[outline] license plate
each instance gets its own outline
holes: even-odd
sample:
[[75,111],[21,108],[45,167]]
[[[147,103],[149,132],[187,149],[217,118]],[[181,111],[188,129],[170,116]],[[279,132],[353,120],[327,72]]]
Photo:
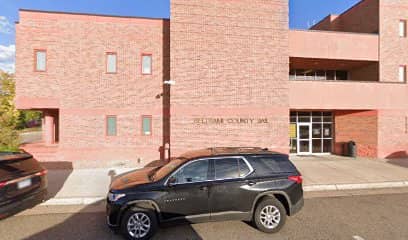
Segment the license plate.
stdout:
[[23,180],[17,183],[18,190],[19,189],[21,189],[26,188],[32,185],[32,181],[31,178],[30,178]]

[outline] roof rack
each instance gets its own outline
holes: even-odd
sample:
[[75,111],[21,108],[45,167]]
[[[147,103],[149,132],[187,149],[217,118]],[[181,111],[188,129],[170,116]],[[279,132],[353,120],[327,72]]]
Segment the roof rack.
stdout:
[[212,155],[222,154],[229,153],[237,153],[256,152],[264,152],[269,151],[268,148],[254,147],[214,147],[212,148],[208,148],[208,150],[210,150]]

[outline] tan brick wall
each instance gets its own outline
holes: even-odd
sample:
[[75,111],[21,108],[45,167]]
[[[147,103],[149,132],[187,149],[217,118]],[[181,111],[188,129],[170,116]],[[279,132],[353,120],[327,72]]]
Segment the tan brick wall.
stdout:
[[[171,0],[171,77],[177,84],[171,88],[171,109],[171,140],[173,155],[188,149],[215,146],[260,146],[288,152],[288,67],[288,3],[284,0],[212,0],[208,1],[194,0]],[[194,124],[194,118],[222,118],[227,122],[222,124]],[[258,119],[267,118],[269,123],[227,123],[232,118]]]
[[[408,2],[404,0],[380,0],[380,81],[385,82],[399,82],[398,69],[400,65],[408,65],[408,38],[399,38],[399,21],[402,19],[408,20]],[[398,104],[394,104],[392,108],[388,109],[383,109],[379,111],[379,156],[385,157],[408,156],[408,136],[407,132],[408,102],[406,102],[402,105]],[[406,94],[408,94],[408,87],[406,83],[395,83],[400,87],[404,89]],[[391,91],[389,94],[393,94]]]
[[[136,152],[135,158],[160,158],[158,150],[163,141],[162,94],[163,90],[162,82],[169,67],[164,68],[164,48],[169,46],[163,43],[164,34],[168,29],[168,25],[165,21],[158,19],[150,19],[69,14],[20,11],[20,23],[16,25],[16,65],[17,97],[44,98],[55,98],[59,100],[60,116],[60,129],[59,144],[60,148],[80,149],[85,148],[99,149],[106,148],[145,148],[149,150]],[[47,49],[47,71],[43,73],[34,71],[34,49]],[[117,115],[118,137],[105,137],[105,115]],[[141,53],[150,53],[153,57],[153,75],[141,75]],[[141,125],[141,115],[153,115],[153,136],[142,136]],[[106,52],[117,52],[117,74],[106,74]]]

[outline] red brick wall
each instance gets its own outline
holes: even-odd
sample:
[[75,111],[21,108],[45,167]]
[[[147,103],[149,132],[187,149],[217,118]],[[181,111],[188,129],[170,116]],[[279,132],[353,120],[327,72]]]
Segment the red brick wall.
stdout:
[[371,63],[365,66],[349,70],[349,79],[359,81],[379,81],[379,64],[377,63]]
[[[211,0],[207,1],[197,0],[171,0],[171,77],[177,84],[171,88],[171,142],[173,155],[189,149],[216,146],[260,146],[288,152],[288,128],[289,120],[288,97],[288,3],[284,0]],[[198,118],[222,118],[225,123],[217,124],[213,123],[207,124],[193,122]],[[230,119],[253,118],[254,122],[228,123]],[[268,118],[268,123],[256,123],[260,118]]]
[[358,156],[367,157],[377,157],[377,151],[378,143],[377,139],[378,135],[378,122],[377,124],[378,117],[377,111],[334,111],[335,121],[335,137],[334,152],[337,154],[343,154],[343,149],[344,143],[347,143],[349,141],[355,141],[357,146],[357,152]]
[[[163,142],[162,94],[163,90],[162,82],[169,67],[164,68],[164,47],[168,48],[168,44],[164,44],[164,33],[169,30],[166,20],[118,17],[20,11],[20,23],[16,25],[16,66],[17,98],[55,98],[59,101],[60,125],[59,148],[64,149],[72,149],[87,154],[87,150],[116,149],[126,149],[134,151],[134,158],[151,159],[158,159],[160,155],[158,150]],[[34,50],[38,48],[47,50],[47,71],[43,73],[34,72]],[[105,115],[117,115],[118,137],[105,137]],[[153,75],[141,75],[141,53],[150,53],[153,57]],[[153,136],[141,136],[141,115],[153,115]],[[117,52],[117,74],[106,74],[106,52]]]
[[310,29],[313,30],[339,31],[341,31],[341,27],[340,22],[338,19],[339,16],[337,15],[330,14],[319,22],[311,27]]
[[379,27],[379,0],[363,0],[344,13],[337,17],[331,18],[331,24],[327,23],[330,19],[326,19],[326,20],[312,27],[311,29],[316,30],[344,31],[345,32],[371,33],[378,33]]

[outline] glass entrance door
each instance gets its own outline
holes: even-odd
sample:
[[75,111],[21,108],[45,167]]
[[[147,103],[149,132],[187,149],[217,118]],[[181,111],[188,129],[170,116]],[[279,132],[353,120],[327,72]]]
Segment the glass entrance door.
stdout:
[[297,128],[298,143],[297,144],[298,154],[311,154],[312,150],[312,146],[311,135],[312,135],[311,128],[311,124],[309,123],[298,123]]

